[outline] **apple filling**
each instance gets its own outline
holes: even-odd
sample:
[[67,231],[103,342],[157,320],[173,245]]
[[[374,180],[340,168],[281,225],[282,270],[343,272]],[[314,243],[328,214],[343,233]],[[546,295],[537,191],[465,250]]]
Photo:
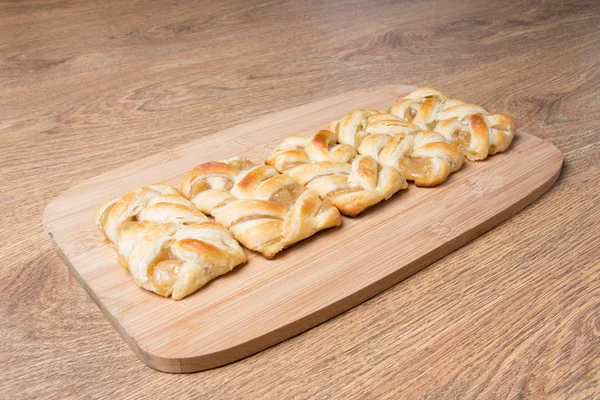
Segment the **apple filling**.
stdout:
[[164,255],[163,260],[154,265],[150,270],[150,278],[156,292],[161,295],[166,296],[170,294],[176,281],[180,269],[184,262],[176,257],[169,248]]

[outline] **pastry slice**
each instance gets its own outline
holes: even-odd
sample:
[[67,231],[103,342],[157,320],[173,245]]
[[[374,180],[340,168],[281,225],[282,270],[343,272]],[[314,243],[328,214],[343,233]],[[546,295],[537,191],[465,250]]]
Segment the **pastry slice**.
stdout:
[[483,108],[470,104],[460,104],[445,109],[439,116],[439,120],[434,129],[462,149],[469,160],[476,161],[485,159],[489,155],[493,155],[500,152],[504,152],[510,145],[516,133],[516,123],[510,116],[503,114],[488,114]]
[[370,109],[352,111],[339,120],[330,123],[327,129],[335,133],[339,143],[350,145],[358,149],[363,139],[372,134],[385,134],[390,135],[416,133],[422,129],[417,126],[404,120],[395,115],[388,113],[384,113]]
[[361,143],[358,150],[360,154],[368,155],[374,158],[382,165],[396,168],[408,181],[414,181],[417,186],[428,187],[439,185],[446,180],[449,175],[462,167],[464,160],[463,152],[456,146],[448,142],[441,134],[431,131],[420,131],[415,134],[398,134],[394,135],[382,134],[373,134],[366,137]]
[[170,185],[158,184],[138,189],[119,198],[107,202],[101,206],[96,215],[96,223],[117,252],[120,264],[129,270],[135,282],[143,288],[163,296],[179,300],[193,293],[209,281],[231,270],[237,265],[246,261],[246,257],[242,248],[225,228],[217,223],[211,221]]
[[368,117],[379,112],[375,110],[369,109],[357,110],[349,113],[339,120],[333,121],[328,125],[327,130],[334,132],[336,135],[338,142],[343,144],[350,145],[357,148],[360,143],[365,136],[368,135],[365,129],[368,123]]
[[361,110],[351,112],[338,121],[333,122],[328,126],[336,130],[338,141],[343,144],[349,144],[356,146],[359,154],[371,156],[382,165],[392,167],[398,170],[406,180],[413,180],[417,186],[435,186],[446,180],[449,174],[460,169],[463,163],[463,155],[460,149],[438,133],[429,131],[422,131],[418,126],[406,121],[390,113],[383,113],[372,110]]
[[341,218],[338,211],[327,199],[321,200],[317,194],[299,184],[288,175],[280,173],[270,166],[264,165],[257,165],[244,158],[234,158],[221,162],[210,162],[199,165],[185,176],[181,189],[183,194],[201,210],[212,215],[216,221],[227,227],[238,241],[248,248],[261,253],[268,258],[272,258],[283,249],[320,231],[341,224]]
[[397,170],[388,166],[380,166],[375,159],[369,156],[357,155],[356,148],[351,145],[338,143],[336,133],[328,130],[322,130],[308,138],[298,137],[290,137],[284,140],[264,162],[281,172],[285,172],[299,183],[313,190],[322,198],[330,200],[333,205],[345,215],[354,216],[374,205],[389,198],[398,191],[407,187],[406,181]]
[[461,148],[467,158],[472,161],[483,160],[489,155],[505,151],[511,143],[516,132],[516,123],[510,116],[503,114],[490,114],[481,107],[454,99],[449,99],[437,90],[430,88],[420,88],[399,101],[390,109],[390,113],[406,121],[413,123],[426,130],[434,130],[442,134],[447,140]]
[[439,114],[447,108],[463,103],[462,101],[448,98],[440,92],[432,88],[421,88],[414,91],[399,101],[390,108],[389,112],[408,122],[418,126],[423,130],[432,130],[439,120]]

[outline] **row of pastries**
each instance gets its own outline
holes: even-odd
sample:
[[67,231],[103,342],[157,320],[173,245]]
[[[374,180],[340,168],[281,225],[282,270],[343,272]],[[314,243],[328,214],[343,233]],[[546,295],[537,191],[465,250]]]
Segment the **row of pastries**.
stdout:
[[142,188],[102,204],[96,215],[96,223],[118,254],[119,263],[129,270],[136,284],[145,289],[178,300],[194,292],[211,280],[245,262],[246,256],[241,245],[272,259],[278,252],[322,230],[341,225],[341,214],[353,217],[407,187],[407,180],[426,187],[437,186],[462,167],[464,160],[478,161],[508,149],[517,129],[511,117],[503,114],[490,114],[480,107],[447,97],[432,88],[421,88],[399,100],[385,112],[369,109],[353,111],[309,137],[292,136],[281,142],[260,166],[242,157],[199,164],[185,176],[179,191],[169,185],[159,184]]

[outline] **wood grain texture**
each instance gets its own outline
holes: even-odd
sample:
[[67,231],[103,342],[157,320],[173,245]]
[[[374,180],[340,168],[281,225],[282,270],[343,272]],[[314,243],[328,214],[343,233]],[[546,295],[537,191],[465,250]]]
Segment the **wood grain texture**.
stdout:
[[[233,398],[397,398],[594,398],[600,387],[600,239],[599,96],[600,5],[595,1],[458,1],[305,3],[288,1],[208,3],[190,2],[32,0],[0,2],[0,193],[0,230],[3,240],[0,250],[0,393],[9,398],[117,397],[122,398],[174,397]],[[274,112],[355,89],[370,88],[392,82],[432,86],[450,95],[514,116],[522,130],[554,143],[566,157],[561,177],[547,194],[507,222],[375,298],[303,334],[236,363],[197,374],[171,375],[154,371],[139,362],[45,240],[41,220],[43,208],[62,191],[87,178],[169,148]]]
[[220,366],[269,347],[320,323],[379,293],[475,238],[521,210],[549,189],[559,176],[564,157],[549,143],[521,132],[509,150],[483,162],[467,163],[461,171],[436,188],[412,188],[379,205],[358,218],[346,219],[341,228],[321,233],[294,246],[272,261],[248,251],[248,262],[183,301],[176,303],[138,288],[116,260],[116,254],[94,224],[95,212],[103,202],[155,182],[165,182],[178,187],[183,176],[197,164],[243,155],[257,162],[264,159],[280,141],[294,134],[308,136],[352,109],[384,109],[416,88],[398,85],[372,90],[358,90],[283,111],[191,142],[99,175],[63,192],[46,207],[43,217],[46,232],[61,257],[136,354],[151,367],[168,372],[192,372]]

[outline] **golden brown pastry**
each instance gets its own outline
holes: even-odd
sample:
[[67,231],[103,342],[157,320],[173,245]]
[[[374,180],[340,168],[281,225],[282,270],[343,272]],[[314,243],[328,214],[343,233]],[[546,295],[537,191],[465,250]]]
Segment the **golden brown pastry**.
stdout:
[[413,180],[419,186],[434,186],[443,182],[450,173],[460,169],[463,163],[463,156],[460,149],[438,133],[427,131],[423,131],[417,126],[389,113],[382,113],[372,110],[361,110],[351,112],[338,121],[333,122],[328,126],[336,131],[339,143],[356,146],[359,154],[371,156],[382,165],[395,168],[408,180]]
[[396,116],[390,113],[376,112],[369,115],[367,124],[365,131],[370,135],[377,134],[396,135],[400,134],[405,135],[410,134],[414,134],[421,130],[417,125],[403,120]]
[[96,223],[108,239],[119,255],[119,262],[129,270],[134,280],[139,286],[163,296],[179,300],[196,291],[210,280],[231,270],[237,265],[247,260],[241,247],[224,227],[211,221],[170,185],[158,184],[139,189],[106,203],[101,206],[96,215]]
[[279,251],[324,229],[340,225],[341,219],[339,212],[327,199],[321,200],[316,193],[300,185],[288,175],[279,173],[269,165],[257,165],[243,158],[234,158],[221,162],[211,162],[199,165],[185,176],[181,189],[183,194],[188,198],[201,210],[214,216],[216,221],[230,229],[236,239],[246,247],[259,252],[268,258],[273,258]]
[[380,112],[370,109],[352,111],[341,119],[330,123],[328,129],[336,134],[337,141],[342,144],[350,145],[358,149],[363,139],[372,134],[385,134],[389,135],[415,133],[421,130],[419,127],[392,114]]
[[432,88],[421,88],[414,91],[399,101],[390,108],[389,112],[408,122],[415,124],[424,130],[433,130],[439,119],[439,114],[447,108],[464,102],[454,99],[449,99],[440,92]]
[[359,110],[353,111],[344,116],[342,119],[331,122],[326,129],[336,134],[336,140],[340,143],[350,145],[357,148],[361,140],[368,134],[364,131],[368,123],[368,117],[372,114],[378,113],[376,110],[367,109],[363,110]]
[[322,130],[308,138],[298,137],[290,137],[284,140],[264,162],[281,172],[285,172],[299,183],[315,191],[322,198],[326,198],[345,215],[354,216],[383,200],[390,198],[396,192],[407,187],[406,181],[396,169],[386,166],[381,166],[370,156],[356,156],[356,147],[346,144],[339,144],[335,133],[328,130]]
[[439,132],[450,141],[460,147],[464,152],[466,157],[471,161],[484,160],[487,156],[505,151],[510,145],[516,132],[516,123],[510,116],[503,114],[489,114],[480,107],[470,104],[459,104],[446,109],[439,115],[440,119],[434,130]]
[[449,175],[462,167],[464,160],[462,152],[458,147],[448,142],[441,134],[431,131],[420,131],[415,134],[398,134],[394,135],[380,134],[369,135],[362,141],[359,147],[359,153],[373,157],[382,165],[396,168],[408,180],[414,181],[417,186],[431,187],[440,184],[446,180]]
[[460,147],[464,152],[466,157],[472,161],[485,159],[489,155],[505,151],[509,146],[516,132],[516,123],[510,116],[503,114],[490,114],[481,107],[454,99],[449,99],[437,90],[430,88],[420,88],[399,101],[390,109],[391,113],[426,130],[434,130],[440,133],[452,143]]

